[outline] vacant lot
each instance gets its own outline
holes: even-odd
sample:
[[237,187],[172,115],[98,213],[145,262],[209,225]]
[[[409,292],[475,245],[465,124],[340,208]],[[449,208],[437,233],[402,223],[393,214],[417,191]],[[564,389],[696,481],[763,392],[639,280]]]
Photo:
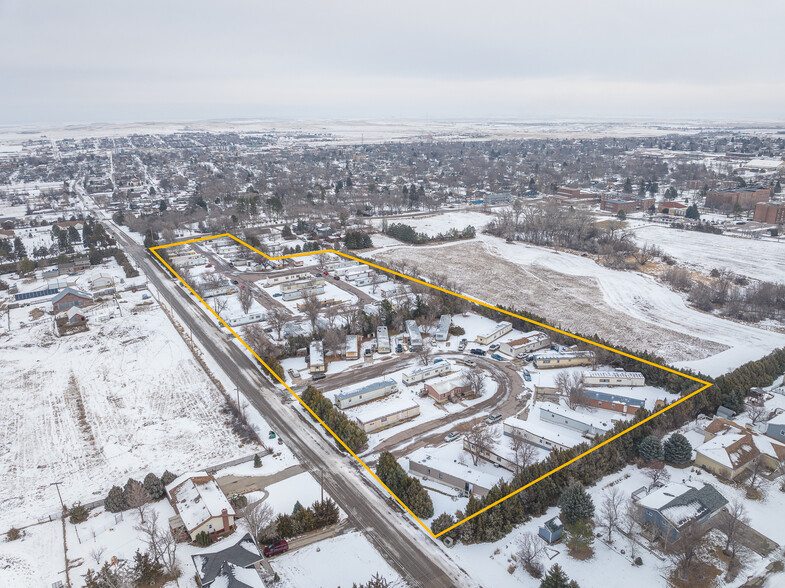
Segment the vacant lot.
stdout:
[[230,431],[220,410],[223,400],[159,307],[147,306],[106,321],[91,323],[89,332],[55,339],[49,322],[15,330],[0,339],[0,369],[3,409],[0,419],[0,467],[5,474],[0,478],[0,528],[22,524],[60,509],[56,490],[48,484],[62,480],[61,489],[65,503],[101,499],[113,484],[123,484],[129,476],[140,478],[151,469],[159,475],[166,469],[180,473],[251,453],[253,448],[241,448],[238,438]]
[[523,244],[508,244],[494,237],[482,236],[475,241],[429,247],[403,247],[385,249],[374,254],[380,261],[403,260],[418,267],[422,275],[448,275],[464,293],[484,301],[528,310],[545,317],[551,325],[573,332],[595,334],[631,349],[653,351],[671,362],[693,362],[727,351],[716,364],[703,362],[699,366],[710,374],[723,372],[782,345],[785,339],[782,335],[704,314],[687,307],[682,298],[656,282],[653,278],[638,273],[615,271],[599,266],[591,259]]

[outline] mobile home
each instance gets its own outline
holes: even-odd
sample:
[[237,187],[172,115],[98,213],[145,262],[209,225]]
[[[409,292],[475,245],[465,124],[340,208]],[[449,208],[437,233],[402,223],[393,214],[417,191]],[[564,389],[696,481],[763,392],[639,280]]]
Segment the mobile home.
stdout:
[[402,373],[402,382],[408,386],[424,381],[431,378],[440,376],[452,372],[452,367],[450,363],[446,361],[432,364],[428,366],[421,367]]
[[423,344],[422,337],[418,327],[414,320],[407,320],[405,324],[409,345],[411,351],[418,351],[422,350]]
[[532,331],[526,333],[521,337],[512,341],[500,343],[500,350],[501,352],[510,356],[515,357],[521,354],[539,350],[550,346],[550,339],[547,334],[537,331]]
[[386,326],[379,326],[376,333],[377,353],[391,353],[390,340],[388,330]]
[[642,373],[637,372],[615,371],[588,371],[583,373],[583,383],[587,386],[645,386],[645,378]]
[[309,369],[310,373],[322,373],[326,372],[326,365],[323,350],[323,346],[322,341],[318,340],[310,342],[309,355]]
[[512,331],[512,324],[507,321],[500,322],[492,329],[485,334],[477,337],[477,342],[484,345],[488,345],[499,338]]
[[420,414],[420,407],[415,401],[406,401],[405,405],[386,410],[381,414],[373,414],[366,416],[358,417],[357,421],[366,433],[377,431],[416,417]]
[[535,355],[533,363],[536,368],[544,369],[570,367],[586,365],[590,365],[594,363],[595,359],[594,353],[590,351],[574,351],[576,352],[554,353],[546,353]]
[[447,341],[449,337],[449,331],[451,324],[451,315],[445,314],[441,315],[438,327],[435,336],[436,341]]
[[362,404],[393,394],[397,391],[397,383],[393,380],[383,380],[371,383],[357,390],[335,394],[335,402],[338,407],[343,409]]

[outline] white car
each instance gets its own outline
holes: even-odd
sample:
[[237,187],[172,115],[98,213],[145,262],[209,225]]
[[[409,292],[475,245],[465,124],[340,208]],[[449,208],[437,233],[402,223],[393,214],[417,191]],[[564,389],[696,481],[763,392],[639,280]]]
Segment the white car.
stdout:
[[458,438],[460,435],[458,432],[454,432],[454,431],[447,434],[444,439],[445,442],[450,442]]

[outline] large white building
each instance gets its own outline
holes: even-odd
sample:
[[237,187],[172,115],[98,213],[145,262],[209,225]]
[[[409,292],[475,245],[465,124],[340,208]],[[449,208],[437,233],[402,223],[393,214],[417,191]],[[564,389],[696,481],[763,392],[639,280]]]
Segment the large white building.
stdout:
[[582,374],[584,386],[645,386],[645,377],[640,372],[612,371],[587,371]]

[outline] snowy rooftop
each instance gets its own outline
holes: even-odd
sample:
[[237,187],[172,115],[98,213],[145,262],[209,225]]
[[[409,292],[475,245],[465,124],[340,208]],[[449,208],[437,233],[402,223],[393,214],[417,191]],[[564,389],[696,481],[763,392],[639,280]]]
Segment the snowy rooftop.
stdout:
[[581,436],[577,431],[536,420],[523,420],[513,417],[505,419],[504,423],[508,426],[526,431],[532,435],[569,447],[573,447],[579,444],[587,441],[587,439]]
[[653,492],[639,500],[639,505],[645,508],[659,511],[664,517],[676,527],[680,527],[691,520],[708,512],[714,512],[727,504],[727,500],[710,484],[705,484],[695,481],[681,483],[671,483]]
[[368,384],[358,389],[350,391],[339,393],[335,395],[335,400],[338,401],[365,393],[371,392],[375,390],[389,386],[393,386],[396,384],[395,380],[390,379],[388,380],[382,380]]
[[212,518],[220,516],[225,508],[230,516],[234,516],[234,511],[228,500],[218,485],[214,477],[204,472],[194,472],[182,475],[173,481],[166,489],[172,500],[185,526],[189,532],[197,528]]
[[418,403],[408,398],[392,398],[382,404],[374,403],[361,406],[354,410],[352,414],[362,423],[371,422],[381,417],[388,416],[413,408],[420,407]]

